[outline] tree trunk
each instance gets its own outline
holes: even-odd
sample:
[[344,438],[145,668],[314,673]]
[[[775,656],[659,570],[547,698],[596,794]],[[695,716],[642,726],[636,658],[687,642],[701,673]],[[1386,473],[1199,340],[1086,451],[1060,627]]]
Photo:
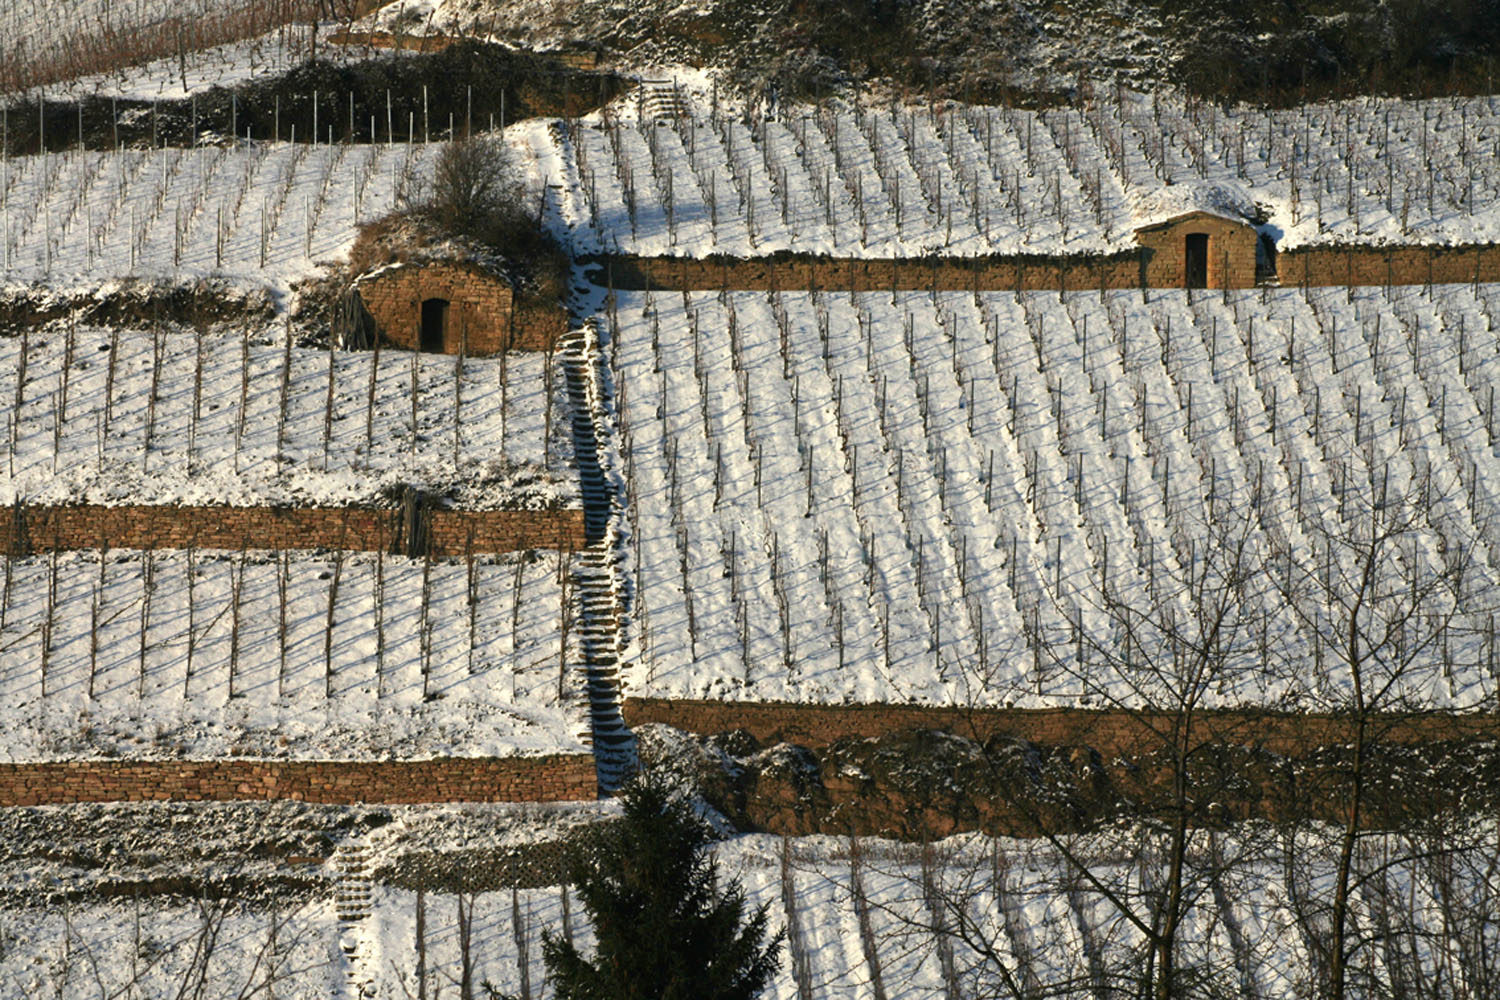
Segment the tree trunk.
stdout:
[[1332,1000],[1345,1000],[1347,981],[1347,924],[1354,852],[1359,832],[1362,792],[1366,720],[1362,710],[1357,719],[1354,761],[1348,815],[1341,839],[1333,907],[1331,952],[1329,974],[1329,995]]

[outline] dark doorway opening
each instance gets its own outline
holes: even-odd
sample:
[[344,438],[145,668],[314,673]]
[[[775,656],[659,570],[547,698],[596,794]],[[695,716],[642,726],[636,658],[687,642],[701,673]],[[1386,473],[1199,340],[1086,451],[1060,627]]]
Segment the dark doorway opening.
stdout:
[[1256,269],[1256,281],[1258,285],[1278,283],[1277,276],[1277,252],[1274,240],[1269,233],[1260,233],[1257,242]]
[[432,298],[423,301],[422,306],[421,321],[420,350],[425,352],[440,353],[444,352],[449,303],[446,299]]
[[1185,284],[1187,288],[1208,288],[1208,248],[1209,238],[1207,234],[1186,234],[1185,251]]

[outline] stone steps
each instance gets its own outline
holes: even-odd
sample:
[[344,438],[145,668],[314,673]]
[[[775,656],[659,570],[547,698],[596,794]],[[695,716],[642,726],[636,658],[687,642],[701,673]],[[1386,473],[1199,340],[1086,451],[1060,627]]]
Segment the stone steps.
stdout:
[[597,360],[598,345],[591,328],[571,332],[558,343],[570,403],[575,457],[578,466],[588,547],[576,556],[571,569],[575,607],[574,632],[581,657],[589,703],[590,732],[587,737],[594,751],[600,790],[608,795],[618,789],[636,769],[635,742],[621,715],[618,669],[620,657],[622,609],[619,602],[615,567],[616,557],[610,530],[619,503],[599,463],[599,425],[605,417],[598,405]]

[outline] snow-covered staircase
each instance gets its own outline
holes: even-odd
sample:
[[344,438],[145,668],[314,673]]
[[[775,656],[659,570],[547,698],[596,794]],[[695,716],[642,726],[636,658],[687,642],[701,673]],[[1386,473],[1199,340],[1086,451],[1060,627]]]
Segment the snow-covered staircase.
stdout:
[[334,875],[334,903],[338,924],[338,939],[343,958],[347,985],[347,996],[356,998],[373,997],[375,993],[375,977],[369,968],[371,946],[364,924],[372,914],[372,884],[370,876],[371,849],[363,840],[338,845],[331,861]]
[[336,912],[341,925],[363,920],[370,915],[371,899],[371,883],[368,867],[370,853],[368,847],[362,843],[346,843],[338,846],[335,851],[333,864],[336,882],[334,893]]
[[638,115],[641,123],[650,122],[669,122],[675,119],[689,116],[691,109],[674,80],[644,80],[640,80],[640,90],[638,94]]
[[590,711],[590,741],[595,754],[601,792],[615,792],[636,769],[635,740],[622,719],[620,685],[622,608],[618,562],[620,498],[611,486],[600,461],[600,443],[607,435],[603,394],[598,371],[599,344],[596,325],[590,320],[579,330],[570,331],[559,343],[571,406],[575,457],[578,464],[588,545],[573,561],[573,592],[576,603],[575,630],[586,680]]

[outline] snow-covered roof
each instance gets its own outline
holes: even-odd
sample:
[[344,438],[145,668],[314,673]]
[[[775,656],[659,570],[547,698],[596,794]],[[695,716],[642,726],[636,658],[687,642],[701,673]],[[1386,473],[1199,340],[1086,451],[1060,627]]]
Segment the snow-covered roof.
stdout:
[[512,282],[504,272],[491,261],[459,256],[447,257],[439,255],[423,255],[382,264],[358,275],[353,282],[355,287],[386,277],[393,273],[411,268],[445,267],[462,271],[510,286]]
[[1246,225],[1256,214],[1255,202],[1246,188],[1235,183],[1219,181],[1210,183],[1187,183],[1170,185],[1152,190],[1134,200],[1131,206],[1132,226],[1137,231],[1174,222],[1190,215],[1207,215]]
[[440,232],[431,225],[410,214],[395,214],[364,226],[350,252],[351,264],[358,273],[354,283],[358,284],[406,267],[439,265],[458,268],[475,274],[510,283],[511,278],[505,261],[487,249],[463,238]]

